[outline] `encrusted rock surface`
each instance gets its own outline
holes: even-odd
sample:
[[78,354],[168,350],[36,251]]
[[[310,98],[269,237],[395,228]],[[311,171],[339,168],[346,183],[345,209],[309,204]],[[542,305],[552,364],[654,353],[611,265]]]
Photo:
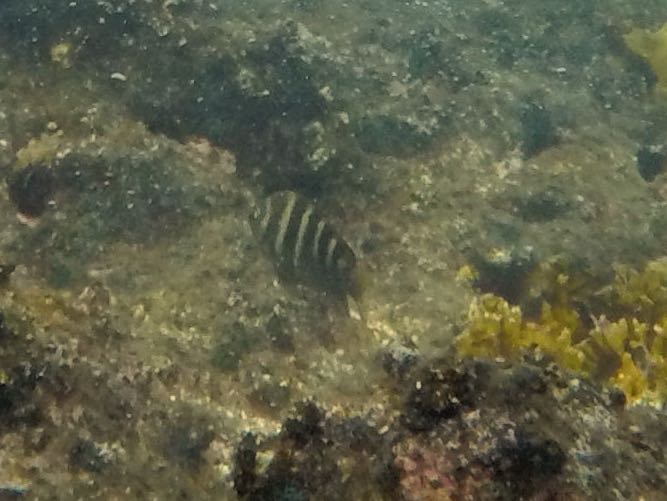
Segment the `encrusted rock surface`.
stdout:
[[[451,350],[472,297],[492,291],[531,314],[535,271],[550,261],[587,282],[577,297],[583,313],[597,314],[598,284],[608,283],[617,262],[637,267],[664,254],[667,242],[667,178],[660,160],[667,140],[666,101],[654,92],[656,77],[648,63],[625,46],[623,34],[635,27],[654,29],[667,18],[664,2],[584,1],[577,3],[449,0],[429,2],[322,1],[95,1],[5,0],[0,3],[0,173],[6,181],[0,203],[0,496],[36,499],[308,499],[314,495],[329,499],[662,499],[665,495],[665,411],[641,405],[627,408],[618,392],[589,383],[544,361],[458,361]],[[258,247],[245,221],[263,195],[276,189],[293,189],[314,200],[354,246],[368,278],[358,316],[317,290],[281,279]]]

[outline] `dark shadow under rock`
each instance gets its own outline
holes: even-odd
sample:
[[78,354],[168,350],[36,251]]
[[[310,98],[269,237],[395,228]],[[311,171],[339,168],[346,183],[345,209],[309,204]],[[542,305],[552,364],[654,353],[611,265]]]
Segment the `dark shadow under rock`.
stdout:
[[[245,434],[236,450],[234,473],[234,484],[237,494],[243,499],[262,501],[281,499],[304,500],[316,498],[329,499],[365,499],[383,493],[379,499],[394,499],[398,479],[393,466],[393,455],[391,451],[391,438],[381,434],[361,417],[342,418],[328,418],[314,402],[310,401],[299,404],[296,415],[285,420],[281,436],[258,443],[252,435]],[[259,450],[272,452],[272,460],[264,472],[258,472],[256,455]]]
[[520,115],[521,133],[521,148],[525,158],[529,158],[541,152],[546,149],[557,145],[560,140],[556,127],[553,122],[552,114],[542,105],[532,103],[528,103],[522,110]]

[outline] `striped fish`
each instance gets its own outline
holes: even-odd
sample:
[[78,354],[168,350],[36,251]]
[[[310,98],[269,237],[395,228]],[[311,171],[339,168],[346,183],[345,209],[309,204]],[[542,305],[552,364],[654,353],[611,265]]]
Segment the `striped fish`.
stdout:
[[252,217],[251,225],[258,239],[265,245],[277,264],[279,271],[303,280],[311,282],[327,290],[343,296],[348,294],[357,300],[361,292],[356,267],[356,259],[353,250],[325,219],[320,216],[313,203],[293,191],[280,191],[269,196],[261,207],[256,210]]

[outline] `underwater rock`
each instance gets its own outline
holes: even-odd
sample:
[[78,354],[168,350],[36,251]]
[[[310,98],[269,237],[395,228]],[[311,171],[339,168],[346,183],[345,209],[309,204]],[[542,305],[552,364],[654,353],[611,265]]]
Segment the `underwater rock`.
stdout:
[[[130,98],[137,113],[153,130],[179,139],[195,135],[204,136],[234,152],[241,176],[251,176],[270,191],[298,186],[320,186],[332,172],[324,167],[335,148],[329,148],[322,135],[328,131],[320,124],[332,121],[327,112],[328,103],[320,91],[326,84],[322,71],[328,71],[324,44],[302,25],[289,20],[274,23],[255,30],[252,44],[240,33],[228,33],[217,42],[226,48],[222,53],[197,46],[177,48],[164,54],[165,59],[176,58],[182,62],[177,72],[171,64],[144,61],[144,85],[133,89]],[[160,40],[150,40],[150,44],[160,46]],[[219,33],[209,33],[212,38],[220,38]],[[321,130],[320,134],[313,134],[312,129]]]
[[[202,159],[197,157],[185,146],[148,133],[141,124],[117,116],[114,112],[119,104],[106,102],[90,109],[90,115],[80,113],[85,98],[76,93],[72,97],[73,104],[59,102],[56,96],[49,96],[48,113],[60,113],[67,107],[73,122],[80,122],[78,126],[67,127],[70,122],[58,114],[58,121],[67,131],[62,135],[52,134],[60,139],[60,147],[46,152],[50,156],[42,163],[20,168],[20,161],[9,181],[23,176],[37,165],[49,165],[55,179],[57,204],[46,210],[38,224],[16,226],[10,238],[4,240],[6,257],[48,276],[50,285],[61,287],[70,285],[85,278],[89,258],[98,259],[110,247],[121,244],[125,238],[135,244],[163,242],[170,237],[172,231],[192,230],[188,216],[197,213],[197,225],[205,213],[220,203],[229,207],[236,193],[229,182],[222,191],[221,181],[227,166],[223,160],[202,168]],[[18,189],[13,190],[20,194],[11,198],[22,212],[42,212],[45,198],[30,187],[27,197]],[[46,112],[32,101],[20,106],[20,126],[27,120],[38,121]],[[35,199],[40,203],[37,209],[21,209],[26,199],[31,207]],[[3,110],[9,91],[3,86]],[[7,204],[8,215],[13,213],[12,206]],[[45,127],[40,121],[32,127]],[[38,176],[34,175],[29,180],[31,184]],[[2,138],[8,137],[3,128]],[[40,146],[31,149],[43,151]],[[24,185],[13,183],[20,189]],[[21,129],[21,136],[28,134]]]
[[[539,376],[540,371],[537,367],[522,366],[505,370],[498,365],[481,362],[452,362],[445,359],[431,362],[424,370],[429,374],[457,374],[452,379],[466,378],[461,390],[453,391],[446,385],[423,384],[426,377],[419,378],[423,390],[430,392],[435,411],[443,411],[447,408],[457,413],[455,419],[448,420],[434,414],[429,417],[436,417],[428,427],[401,419],[401,424],[405,429],[394,448],[400,479],[400,491],[403,499],[411,500],[428,499],[503,499],[520,486],[528,494],[528,487],[510,483],[522,476],[516,471],[522,466],[534,466],[535,471],[545,472],[542,477],[535,473],[532,494],[545,488],[548,478],[560,472],[560,449],[548,441],[532,440],[519,440],[517,448],[512,448],[514,434],[506,428],[513,428],[528,415],[531,408],[529,392],[517,393],[515,387],[533,376]],[[415,394],[414,380],[403,390],[410,396]],[[544,381],[542,394],[550,387],[550,382]],[[434,380],[445,383],[446,378],[438,377]]]
[[234,350],[230,343],[223,342],[216,345],[212,353],[211,361],[214,366],[224,372],[234,372],[237,370],[242,359],[239,353]]
[[19,500],[30,491],[27,487],[19,485],[11,486],[13,485],[0,485],[0,500],[4,501],[8,501]]
[[474,285],[483,292],[488,292],[499,295],[511,303],[517,303],[522,293],[524,281],[535,266],[536,260],[531,248],[495,249],[485,254],[477,254],[471,258],[478,273]]
[[277,379],[269,374],[262,374],[262,376],[269,376],[268,381],[263,377],[257,378],[257,382],[253,384],[253,389],[248,397],[251,403],[269,412],[274,413],[289,403],[291,393],[290,386]]
[[367,465],[371,478],[377,483],[379,491],[385,493],[390,499],[396,491],[399,479],[398,471],[394,464],[395,458],[393,447],[395,440],[395,434],[385,429],[380,430],[371,424],[362,416],[351,416],[338,422],[331,423],[328,436],[329,439],[342,446],[346,444],[349,449],[355,453],[365,455],[373,460]]
[[55,178],[52,169],[41,165],[28,165],[13,174],[8,181],[8,186],[10,198],[20,213],[26,216],[33,217],[37,217],[43,214],[54,191]]
[[567,458],[566,454],[559,445],[554,441],[523,430],[513,430],[511,439],[501,440],[498,446],[491,454],[491,465],[495,478],[509,487],[509,489],[523,497],[528,496],[542,483],[551,477],[561,473]]
[[348,419],[342,421],[331,426],[330,437],[341,443],[349,442],[351,447],[355,451],[365,451],[374,454],[378,452],[382,447],[383,440],[377,429],[360,416],[353,416]]
[[[318,184],[331,173],[324,169],[315,152],[321,149],[336,151],[308,134],[307,129],[317,121],[334,122],[327,113],[328,100],[321,91],[333,77],[339,78],[341,66],[328,61],[331,57],[326,40],[313,34],[303,25],[281,15],[269,22],[263,17],[255,19],[228,17],[227,10],[198,3],[171,2],[166,9],[152,3],[121,0],[112,8],[104,4],[83,5],[79,3],[56,5],[40,0],[8,1],[0,3],[0,34],[14,50],[34,63],[42,64],[46,61],[63,69],[59,61],[52,61],[52,51],[61,46],[71,47],[68,73],[74,73],[87,66],[99,84],[110,75],[121,76],[110,89],[119,101],[126,102],[134,114],[153,131],[184,142],[187,137],[202,136],[235,152],[241,175],[254,176],[258,168],[261,174],[258,180],[273,190],[290,186],[301,180],[306,184]],[[120,73],[119,68],[132,68],[132,74]]]
[[197,469],[203,461],[202,454],[208,447],[214,437],[214,433],[206,419],[195,417],[188,414],[178,417],[175,421],[168,426],[164,440],[164,446],[165,456],[182,466],[191,469]]
[[404,404],[404,411],[402,417],[402,422],[405,427],[413,431],[428,431],[437,426],[440,421],[453,418],[463,410],[472,406],[475,400],[474,380],[475,376],[467,370],[449,369],[427,369],[414,378],[414,386],[408,395]]
[[[130,140],[107,141],[111,120],[103,109],[118,104],[154,130],[184,141],[191,134],[205,135],[209,142],[230,145],[241,158],[240,174],[253,184],[312,192],[339,189],[365,219],[354,223],[366,228],[367,220],[387,218],[389,231],[378,231],[372,264],[385,273],[389,288],[377,287],[377,305],[385,299],[392,314],[392,325],[417,330],[420,347],[451,342],[451,334],[439,328],[456,315],[455,307],[430,308],[423,299],[442,305],[452,290],[442,267],[456,262],[457,231],[484,234],[476,216],[486,210],[487,195],[517,180],[521,190],[525,170],[499,180],[492,165],[511,148],[507,125],[525,88],[545,88],[551,103],[567,103],[574,117],[572,144],[597,138],[593,163],[565,149],[543,157],[545,171],[572,163],[577,173],[570,189],[620,219],[609,217],[590,240],[601,240],[598,262],[617,257],[613,238],[596,237],[628,230],[625,240],[634,243],[634,222],[646,215],[643,193],[620,198],[634,201],[616,205],[615,190],[586,190],[587,183],[611,168],[621,187],[628,171],[618,167],[627,158],[627,130],[636,128],[651,104],[624,95],[614,72],[603,83],[626,102],[611,117],[599,103],[591,105],[588,81],[595,83],[602,69],[624,69],[596,47],[596,29],[582,29],[592,19],[597,25],[638,12],[621,1],[597,11],[598,2],[397,2],[388,9],[363,1],[337,13],[335,4],[304,0],[296,3],[323,14],[305,19],[312,33],[295,23],[281,22],[295,2],[53,2],[47,0],[0,1],[1,86],[13,86],[17,66],[35,82],[34,96],[21,96],[21,108],[44,104],[69,134],[72,130],[85,130],[73,140],[74,156],[82,150],[82,142],[95,134],[98,143],[81,156],[78,165],[64,166],[71,192],[58,192],[58,211],[46,211],[43,233],[25,243],[17,256],[50,259],[56,249],[70,260],[59,258],[52,283],[71,284],[79,268],[110,280],[114,293],[111,311],[122,312],[126,300],[136,303],[138,313],[131,334],[119,343],[99,336],[85,323],[80,332],[60,328],[61,313],[35,315],[56,325],[10,339],[16,350],[6,360],[52,336],[68,337],[64,355],[52,356],[68,364],[62,379],[76,392],[75,399],[45,391],[46,408],[63,425],[47,423],[46,433],[60,438],[63,428],[80,422],[90,429],[95,444],[119,441],[129,445],[122,475],[61,475],[50,452],[27,460],[8,448],[18,464],[38,464],[43,470],[31,470],[36,488],[48,484],[46,498],[63,492],[73,499],[134,497],[232,499],[233,495],[216,495],[215,486],[227,484],[232,453],[228,438],[253,429],[261,448],[252,440],[238,447],[236,492],[247,499],[378,499],[386,488],[386,499],[404,499],[396,487],[396,468],[414,483],[403,490],[458,483],[458,499],[515,499],[509,487],[496,485],[499,495],[469,496],[467,482],[490,447],[511,457],[515,465],[527,462],[509,441],[498,446],[499,428],[530,430],[515,420],[536,420],[527,450],[540,452],[550,429],[562,434],[552,440],[567,452],[568,467],[560,473],[586,491],[576,499],[605,499],[621,486],[620,497],[635,498],[645,486],[664,491],[664,462],[644,445],[659,442],[651,433],[619,447],[615,416],[626,412],[616,406],[610,415],[592,393],[574,392],[575,381],[559,379],[557,388],[537,369],[515,374],[516,381],[475,386],[475,406],[457,410],[454,397],[438,399],[436,383],[430,397],[418,403],[439,413],[453,407],[454,419],[439,418],[429,433],[414,432],[395,417],[415,387],[415,360],[409,352],[393,352],[384,362],[388,371],[398,377],[382,377],[379,364],[362,367],[368,357],[354,343],[344,348],[353,370],[351,379],[368,370],[370,383],[391,386],[359,397],[354,394],[330,395],[337,373],[319,384],[319,350],[312,351],[317,335],[295,310],[309,308],[297,302],[281,321],[269,322],[264,329],[255,315],[245,315],[237,338],[229,334],[217,360],[227,373],[211,370],[202,360],[217,330],[210,320],[242,317],[225,302],[232,281],[251,293],[264,294],[244,269],[234,276],[218,272],[229,253],[206,252],[212,240],[196,231],[200,221],[215,221],[228,184],[215,178],[183,175],[213,167],[184,160],[178,149],[164,149],[160,134],[138,134],[136,148],[121,147]],[[297,362],[285,369],[302,391],[325,395],[318,420],[292,415],[301,431],[266,437],[274,423],[247,405],[245,381],[234,373],[240,362],[261,373],[254,355],[272,369],[297,347]],[[420,153],[422,125],[411,122],[418,107],[444,107],[454,123],[452,136],[467,138],[463,148],[460,140],[432,142],[444,160],[435,162],[428,151],[426,156],[397,162],[371,158],[375,172],[339,156],[358,151],[354,135],[359,116],[387,117],[390,140],[402,145],[396,150]],[[154,419],[171,411],[170,397],[195,402],[225,429],[219,443],[199,453],[204,436],[198,428],[182,427],[197,437],[164,460],[164,434]],[[164,284],[141,265],[159,255],[170,261],[164,273],[189,271],[190,261],[178,259],[189,252],[197,274],[201,256],[210,270],[195,291],[169,278]],[[434,202],[421,220],[394,211],[405,195],[403,184],[424,175]],[[421,460],[414,470],[407,452],[399,467],[391,459],[391,440],[421,438]],[[582,222],[568,218],[568,226],[540,228],[547,247],[538,247],[543,256],[570,231],[581,236]],[[411,56],[391,49],[424,26],[442,26],[432,39],[420,40]],[[61,121],[62,106],[76,105],[80,94],[90,92],[96,111]],[[558,215],[553,199],[528,200],[524,220],[537,208],[542,222]],[[129,269],[116,271],[105,252],[131,246]],[[493,280],[502,277],[499,290],[510,298],[512,266],[506,274],[484,272],[489,280],[482,286],[496,291]],[[70,69],[48,58],[59,44],[71,46]],[[492,89],[479,89],[467,83],[479,68],[493,77]],[[368,191],[346,189],[344,173],[367,178]],[[515,478],[515,469],[499,464],[493,483]],[[522,232],[543,225],[515,223],[516,233],[532,244],[532,236]],[[385,29],[370,46],[359,39],[370,39],[368,22]],[[488,23],[471,30],[471,16],[486,11]],[[519,238],[492,239],[494,246],[518,246]],[[207,460],[199,469],[184,468],[190,456]],[[594,464],[597,451],[619,462]],[[391,151],[381,138],[372,138],[371,147]],[[170,307],[189,316],[173,323]],[[531,499],[552,499],[537,487]],[[585,8],[594,11],[582,21],[574,15]],[[107,161],[109,153],[124,149],[118,161]],[[171,359],[169,370],[154,360],[165,356]],[[108,384],[117,384],[123,391],[103,393]],[[385,313],[381,307],[370,312],[372,321]],[[25,316],[23,311],[6,312],[12,320]],[[434,82],[411,80],[408,71]],[[401,269],[415,279],[402,284]],[[230,220],[243,211],[229,206]],[[204,228],[224,231],[222,222]],[[432,365],[444,372],[455,364]],[[108,80],[121,71],[127,80]],[[486,248],[472,237],[471,247]],[[362,344],[385,341],[374,336]],[[510,360],[501,369],[514,372]],[[401,386],[404,398],[391,392]],[[271,300],[282,291],[268,290]],[[96,482],[81,493],[82,484]]]
[[[283,430],[277,439],[269,436],[263,443],[257,443],[253,435],[247,434],[241,440],[236,450],[233,473],[235,490],[241,498],[263,501],[282,499],[306,500],[315,498],[330,499],[368,499],[381,495],[380,499],[394,499],[398,483],[391,446],[391,439],[386,435],[381,434],[361,417],[355,416],[348,418],[326,417],[315,402],[308,401],[299,404],[296,417],[289,417],[283,424]],[[260,450],[271,457],[270,464],[259,472],[257,454]]]
[[243,436],[236,449],[234,461],[233,483],[236,493],[243,498],[253,492],[258,477],[255,472],[257,461],[256,457],[257,453],[257,445],[255,437],[252,433],[245,433]]
[[0,371],[0,433],[7,428],[14,428],[21,425],[34,426],[38,425],[42,418],[42,412],[34,400],[37,375],[18,366],[12,369]]
[[385,114],[365,115],[355,124],[355,136],[362,150],[368,153],[392,156],[402,156],[414,154],[430,145],[433,139],[432,135],[407,119]]
[[523,196],[516,202],[519,215],[526,221],[531,222],[541,222],[553,220],[561,216],[568,211],[571,205],[569,198],[563,190],[555,186],[548,186],[534,193],[529,193]]
[[78,439],[70,449],[68,460],[70,467],[76,470],[84,470],[93,473],[101,473],[109,464],[109,460],[105,455],[101,448],[96,445],[93,441],[85,439]]
[[323,423],[324,415],[314,402],[310,401],[299,403],[297,407],[298,412],[297,417],[287,419],[284,424],[283,431],[284,436],[294,442],[297,448],[305,447],[309,443],[320,439],[323,433]]
[[295,349],[294,340],[292,335],[288,329],[285,318],[273,312],[266,325],[266,330],[272,345],[274,347],[281,352],[286,353],[294,353]]
[[613,408],[624,409],[628,402],[627,398],[624,392],[620,388],[614,387],[610,387],[608,393],[609,405]]
[[14,335],[14,334],[11,328],[6,325],[4,313],[0,312],[0,340],[2,340],[10,337]]
[[520,365],[513,370],[506,381],[506,385],[502,387],[504,392],[510,399],[521,398],[532,393],[541,394],[545,393],[548,388],[548,382],[543,375],[544,371],[530,365]]
[[9,282],[9,278],[16,268],[16,265],[12,264],[0,264],[0,286],[5,285]]
[[[130,0],[120,0],[113,10],[97,2],[81,4],[55,4],[41,0],[33,0],[29,2],[8,1],[0,3],[0,26],[4,35],[11,41],[14,47],[24,55],[43,56],[51,61],[52,51],[58,45],[52,42],[57,39],[61,45],[66,43],[75,47],[77,59],[89,62],[102,51],[121,51],[124,37],[139,34],[149,24],[146,20],[151,11]],[[65,33],[68,37],[67,42],[62,42]],[[123,37],[118,37],[118,33],[124,33]]]
[[212,364],[219,369],[225,372],[232,372],[237,370],[244,356],[262,346],[259,333],[243,324],[241,321],[234,321],[230,325],[222,327],[219,340],[214,347],[211,357]]
[[[398,470],[401,499],[551,499],[555,489],[564,488],[577,499],[604,497],[614,487],[627,495],[647,488],[665,492],[667,485],[655,471],[666,469],[658,447],[649,446],[648,435],[659,441],[667,432],[659,413],[646,407],[625,410],[610,402],[603,390],[556,368],[546,361],[533,360],[513,363],[453,361],[446,359],[431,361],[424,370],[434,374],[450,371],[469,375],[474,383],[469,386],[474,405],[461,409],[454,419],[437,420],[430,426],[413,427],[402,419],[393,449]],[[449,389],[430,385],[436,410],[444,410]],[[414,380],[403,387],[404,396],[409,397],[415,393]],[[624,429],[635,430],[627,435]]]
[[457,474],[453,455],[435,439],[427,445],[411,437],[410,439],[404,440],[396,447],[396,466],[399,473],[400,499],[407,501],[438,500],[449,501],[453,499],[475,499],[473,492],[467,493],[457,485],[457,478],[462,478],[462,474]]
[[76,279],[83,279],[84,275],[79,266],[79,263],[74,260],[59,256],[55,252],[46,263],[47,267],[45,271],[47,281],[49,285],[55,288],[63,289],[72,285]]
[[386,347],[381,353],[381,360],[384,371],[391,376],[399,380],[403,380],[408,374],[411,369],[415,366],[419,359],[419,354],[417,350],[403,344],[393,343]]
[[489,37],[494,42],[488,46],[495,54],[495,59],[502,67],[511,68],[520,57],[524,55],[525,50],[520,41],[519,36],[521,29],[515,16],[512,15],[503,8],[496,8],[492,9],[484,9],[476,12],[473,18],[473,24],[482,37]]
[[421,78],[425,79],[432,78],[442,71],[446,58],[449,53],[442,38],[437,36],[437,34],[430,30],[418,34],[409,41],[411,48],[408,58],[408,67],[411,75],[415,78]]
[[[436,30],[426,30],[417,34],[404,43],[408,44],[410,48],[408,55],[408,67],[412,78],[426,80],[436,78],[444,79],[450,91],[456,93],[474,83],[483,81],[483,76],[479,71],[472,75],[469,68],[467,68],[460,52],[453,47],[445,43],[445,37]],[[460,42],[448,33],[447,40],[450,44],[454,41]]]
[[12,198],[20,211],[35,216],[44,211],[53,187],[57,188],[58,201],[57,210],[45,212],[45,222],[33,228],[23,228],[9,246],[13,256],[20,256],[22,264],[36,266],[58,288],[85,280],[85,265],[107,247],[123,241],[135,244],[155,244],[189,228],[189,224],[205,215],[219,214],[222,207],[235,203],[233,183],[229,185],[231,197],[221,196],[220,181],[228,175],[197,168],[186,148],[161,136],[152,136],[142,124],[120,120],[93,141],[78,141],[64,152],[51,159],[52,168],[29,166],[17,172],[9,185]]
[[643,146],[636,152],[636,159],[638,171],[642,178],[647,182],[651,182],[667,168],[667,155],[661,151],[655,151],[652,147]]
[[[184,165],[186,159],[175,155],[168,143],[163,143],[152,148],[150,153],[142,149],[110,144],[102,156],[97,152],[101,145],[73,152],[58,164],[58,176],[62,184],[68,187],[69,196],[62,210],[76,214],[79,220],[87,220],[93,239],[100,240],[111,235],[115,238],[123,237],[130,240],[143,240],[157,237],[164,232],[164,228],[178,228],[190,215],[209,207],[204,195],[207,190],[195,180],[191,170]],[[104,225],[91,223],[92,217],[99,221],[104,221]]]
[[534,103],[529,103],[522,108],[520,116],[521,134],[521,148],[524,158],[528,159],[532,157],[546,149],[557,145],[560,140],[558,132],[553,122],[551,113],[542,105]]

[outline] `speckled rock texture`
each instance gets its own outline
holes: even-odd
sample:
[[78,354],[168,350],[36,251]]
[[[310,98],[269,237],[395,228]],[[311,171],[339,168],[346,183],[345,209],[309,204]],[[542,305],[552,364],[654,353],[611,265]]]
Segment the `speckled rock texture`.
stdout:
[[[635,27],[655,30],[667,20],[664,1],[585,0],[580,2],[456,0],[417,2],[271,0],[80,1],[4,0],[0,3],[0,238],[0,498],[17,499],[579,499],[663,499],[667,493],[664,453],[667,420],[660,406],[628,406],[617,390],[582,379],[531,353],[522,361],[458,359],[452,340],[464,330],[469,302],[483,292],[520,304],[530,322],[531,299],[553,299],[533,292],[535,269],[555,261],[565,275],[586,278],[575,296],[582,317],[618,314],[598,307],[617,263],[636,268],[664,255],[667,245],[666,102],[650,64],[627,47],[622,36]],[[248,217],[266,195],[278,189],[292,189],[312,200],[354,247],[365,277],[364,295],[354,306],[279,275],[250,232]]]

